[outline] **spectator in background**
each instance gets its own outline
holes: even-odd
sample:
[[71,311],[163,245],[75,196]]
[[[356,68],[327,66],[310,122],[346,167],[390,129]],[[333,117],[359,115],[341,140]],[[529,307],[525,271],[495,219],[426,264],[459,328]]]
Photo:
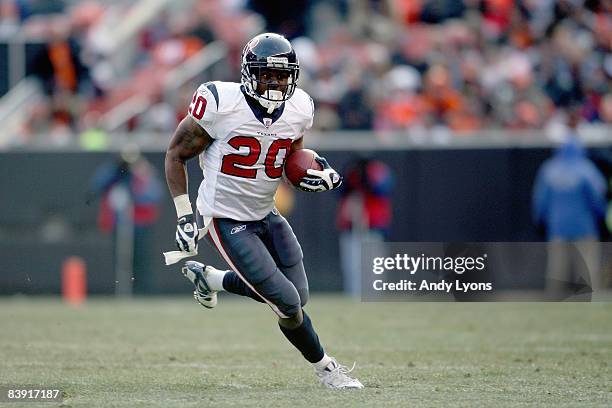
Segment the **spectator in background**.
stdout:
[[74,143],[77,121],[84,107],[83,101],[79,95],[84,96],[89,88],[89,72],[87,67],[82,63],[80,47],[73,35],[70,19],[64,16],[50,16],[37,27],[39,33],[47,42],[37,45],[38,49],[29,62],[29,70],[41,81],[45,96],[36,108],[29,112],[29,119],[25,120],[20,131],[22,139],[43,145],[56,146],[64,146]]
[[279,33],[290,39],[292,39],[303,35],[305,31],[305,23],[304,21],[308,7],[308,1],[304,0],[295,0],[291,1],[279,0],[248,0],[248,7],[257,13],[261,14],[266,20],[266,31]]
[[88,70],[80,60],[80,48],[77,41],[72,37],[70,22],[67,18],[58,16],[51,19],[48,26],[48,41],[30,63],[30,69],[42,82],[45,90],[48,95],[60,93],[76,94],[85,83],[89,76]]
[[461,17],[465,10],[464,0],[426,0],[421,2],[423,3],[420,17],[421,21],[429,23],[440,23],[448,19]]
[[423,96],[425,104],[425,110],[433,115],[433,116],[443,118],[445,123],[448,123],[450,115],[458,115],[463,109],[464,102],[463,97],[457,90],[453,88],[449,71],[447,68],[441,65],[434,65],[426,72],[424,85]]
[[606,218],[605,222],[601,224],[601,232],[600,236],[602,241],[608,241],[612,240],[612,147],[608,147],[607,149],[599,149],[591,155],[593,161],[598,170],[604,175],[606,184],[606,193],[605,197],[608,204],[608,209],[606,213]]
[[558,149],[553,157],[545,162],[538,172],[533,191],[533,212],[535,222],[544,228],[549,242],[547,273],[547,289],[551,295],[557,297],[567,291],[567,282],[577,282],[570,278],[572,264],[584,280],[589,283],[595,294],[601,288],[599,237],[599,223],[605,215],[606,207],[605,195],[606,185],[604,177],[587,157],[576,133],[576,127],[580,114],[579,109],[575,108],[569,111],[569,133],[567,139]]
[[366,91],[363,87],[363,75],[359,72],[353,72],[348,79],[348,90],[338,102],[338,114],[340,121],[340,128],[348,130],[368,130],[372,128],[373,120],[373,115]]
[[65,8],[65,0],[14,0],[14,3],[19,11],[20,18],[23,20],[35,15],[54,14],[59,14],[64,12]]
[[343,275],[343,284],[345,293],[355,296],[360,295],[361,285],[361,249],[362,243],[367,242],[372,244],[381,243],[387,238],[390,231],[392,216],[391,198],[393,179],[391,171],[387,165],[379,161],[363,157],[355,160],[343,173],[345,178],[341,191],[341,198],[338,206],[337,219],[337,226],[340,232],[340,258]]
[[[139,294],[147,293],[154,289],[149,270],[148,263],[152,256],[151,246],[152,242],[151,226],[157,221],[159,214],[159,207],[162,191],[162,184],[152,165],[142,156],[136,146],[132,145],[124,148],[116,161],[107,163],[98,168],[92,180],[92,189],[90,193],[90,199],[98,195],[102,195],[98,220],[98,227],[105,232],[112,232],[117,243],[115,257],[117,262],[120,250],[125,250],[125,245],[133,245],[132,258],[133,285],[134,293]],[[132,235],[133,242],[121,242],[120,227],[130,227],[130,222],[133,228]]]
[[[318,111],[314,126],[317,130],[356,129],[375,129],[380,137],[388,130],[398,131],[419,140],[432,140],[443,143],[453,136],[491,128],[516,130],[549,129],[565,107],[578,97],[583,99],[582,118],[590,123],[612,124],[612,30],[609,0],[361,0],[307,1],[217,0],[184,2],[160,13],[138,34],[141,40],[129,67],[117,69],[113,56],[107,54],[106,26],[116,5],[128,9],[129,3],[92,1],[82,3],[57,0],[0,0],[0,32],[12,33],[19,29],[37,39],[53,38],[51,49],[45,45],[33,67],[45,84],[49,95],[59,92],[75,93],[75,85],[81,99],[71,105],[104,113],[124,100],[130,94],[159,89],[168,71],[214,40],[225,44],[228,50],[227,61],[214,65],[215,76],[229,80],[240,75],[234,69],[245,39],[265,21],[269,31],[278,31],[301,43],[298,53],[303,68],[299,85],[312,95]],[[54,128],[53,144],[65,143],[66,115],[39,115],[44,109],[39,109],[30,130]],[[58,15],[46,13],[59,10],[71,15],[72,28],[56,30]],[[181,99],[166,92],[152,112],[162,109],[165,117],[168,106]],[[147,122],[135,120],[125,127],[129,130],[147,130]],[[36,141],[35,135],[25,134],[23,142]],[[56,112],[56,107],[46,107],[45,112]],[[51,35],[44,27],[54,25]],[[71,114],[81,118],[82,111]],[[52,105],[53,97],[44,102]]]
[[[604,176],[606,181],[607,186],[606,201],[607,203],[606,218],[603,223],[600,223],[600,233],[601,241],[612,242],[612,146],[605,149],[598,149],[592,156],[594,163]],[[609,251],[604,251],[602,262],[602,287],[607,288],[612,287],[612,253]]]
[[[0,34],[2,37],[10,35],[17,31],[19,28],[20,19],[19,12],[18,8],[14,1],[8,1],[0,1]],[[0,88],[0,95],[7,91]]]

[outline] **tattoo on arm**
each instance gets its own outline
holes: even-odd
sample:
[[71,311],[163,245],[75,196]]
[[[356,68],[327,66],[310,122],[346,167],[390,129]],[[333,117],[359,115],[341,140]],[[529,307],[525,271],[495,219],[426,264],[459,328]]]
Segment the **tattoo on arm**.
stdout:
[[177,155],[184,161],[196,156],[202,152],[212,141],[212,139],[205,130],[192,119],[187,117],[181,121],[170,143],[169,151],[172,150],[176,150]]
[[186,117],[181,122],[177,128],[171,140],[166,153],[165,162],[165,170],[167,183],[170,191],[173,197],[187,193],[187,173],[185,164],[187,160],[197,156],[207,148],[213,141],[209,134],[190,117]]

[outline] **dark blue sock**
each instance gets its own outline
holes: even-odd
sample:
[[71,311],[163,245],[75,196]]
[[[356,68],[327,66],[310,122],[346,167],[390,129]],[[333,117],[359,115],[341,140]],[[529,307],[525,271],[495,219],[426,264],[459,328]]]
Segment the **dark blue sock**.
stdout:
[[305,359],[311,363],[319,362],[324,357],[324,350],[320,344],[319,339],[312,325],[312,323],[308,315],[303,310],[303,321],[300,326],[294,329],[288,329],[279,325],[280,329],[287,339],[301,352]]

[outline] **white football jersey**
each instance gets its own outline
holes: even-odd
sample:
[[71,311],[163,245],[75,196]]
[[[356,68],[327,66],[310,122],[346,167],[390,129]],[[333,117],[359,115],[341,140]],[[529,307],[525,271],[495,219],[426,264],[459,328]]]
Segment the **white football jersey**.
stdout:
[[297,89],[292,97],[270,115],[258,105],[260,109],[252,109],[242,91],[239,83],[214,81],[200,85],[193,97],[188,113],[214,140],[199,158],[204,177],[199,187],[197,201],[198,212],[205,217],[228,218],[240,221],[262,220],[274,207],[274,196],[282,177],[284,159],[290,150],[291,143],[301,138],[306,130],[310,128],[313,122],[314,106],[311,97],[301,89]]

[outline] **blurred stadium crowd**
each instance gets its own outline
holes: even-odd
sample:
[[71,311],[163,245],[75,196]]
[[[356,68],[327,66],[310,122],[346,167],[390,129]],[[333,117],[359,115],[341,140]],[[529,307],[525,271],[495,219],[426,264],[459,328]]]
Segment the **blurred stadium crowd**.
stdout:
[[185,1],[163,8],[138,31],[127,68],[113,65],[113,49],[105,39],[110,25],[130,16],[135,3],[116,0],[0,0],[0,33],[5,39],[18,32],[41,43],[40,51],[27,61],[30,72],[42,80],[46,96],[29,108],[26,119],[12,143],[24,144],[43,136],[49,144],[66,145],[79,133],[84,147],[103,147],[104,128],[99,119],[107,112],[136,94],[147,99],[148,108],[128,120],[125,130],[171,132],[183,116],[194,87],[192,82],[169,94],[163,87],[165,75],[217,40],[227,46],[227,56],[210,79],[239,81],[239,58],[242,46],[255,32],[266,30],[282,33],[293,41],[302,65],[300,85],[312,95],[317,106],[315,128],[323,130],[401,130],[444,138],[484,129],[541,130],[564,121],[565,108],[579,109],[583,122],[612,124],[612,2],[605,0],[337,0],[322,1],[242,0]]

